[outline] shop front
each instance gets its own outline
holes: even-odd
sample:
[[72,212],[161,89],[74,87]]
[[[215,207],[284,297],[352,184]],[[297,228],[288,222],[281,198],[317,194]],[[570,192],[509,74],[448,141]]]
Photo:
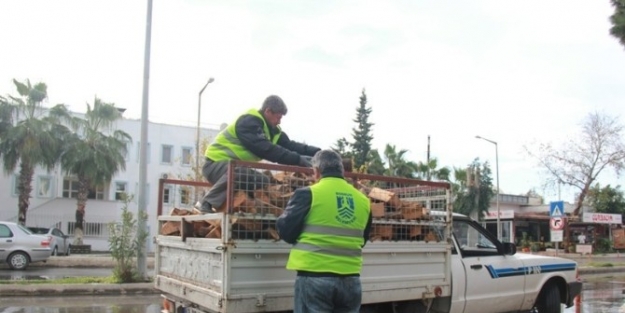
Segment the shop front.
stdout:
[[[515,212],[512,210],[501,210],[500,218],[501,228],[502,242],[515,242],[514,224]],[[483,226],[495,236],[497,236],[497,211],[489,211],[484,219]]]
[[619,214],[595,213],[583,213],[581,219],[577,221],[571,221],[568,226],[569,238],[569,242],[575,246],[575,251],[579,253],[606,252],[612,249],[625,249],[625,242],[623,242],[622,225],[622,216]]

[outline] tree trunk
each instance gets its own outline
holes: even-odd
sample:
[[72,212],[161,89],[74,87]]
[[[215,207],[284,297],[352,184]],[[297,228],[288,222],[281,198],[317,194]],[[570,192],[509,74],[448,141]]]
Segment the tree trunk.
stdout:
[[578,196],[572,216],[576,217],[580,215],[586,195],[587,195],[590,188],[590,183],[586,183]]
[[26,224],[26,220],[27,212],[29,207],[32,188],[33,168],[29,162],[23,160],[20,164],[20,172],[18,180],[18,186],[17,186],[19,195],[18,196],[18,223],[24,226]]
[[75,238],[74,243],[76,245],[83,245],[84,227],[84,222],[85,210],[89,189],[89,182],[85,179],[81,177],[78,177],[78,185],[77,202],[76,217],[74,235]]

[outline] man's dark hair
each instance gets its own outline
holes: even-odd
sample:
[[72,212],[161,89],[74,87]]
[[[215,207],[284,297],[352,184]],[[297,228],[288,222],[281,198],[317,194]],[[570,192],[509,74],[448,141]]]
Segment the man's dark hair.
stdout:
[[264,101],[261,108],[261,112],[265,112],[268,108],[272,113],[279,113],[285,115],[287,114],[287,108],[284,102],[280,97],[275,95],[270,95],[272,96],[267,97]]

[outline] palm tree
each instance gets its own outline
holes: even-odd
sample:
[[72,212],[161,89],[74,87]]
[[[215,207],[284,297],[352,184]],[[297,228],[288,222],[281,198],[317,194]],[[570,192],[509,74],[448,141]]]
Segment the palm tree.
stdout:
[[387,160],[388,166],[384,174],[390,176],[412,178],[417,170],[417,164],[414,162],[405,160],[405,155],[409,150],[404,149],[397,151],[396,146],[394,145],[387,144],[385,148],[384,155]]
[[0,98],[0,156],[5,174],[13,173],[19,164],[19,175],[17,180],[18,200],[18,223],[25,225],[27,212],[29,207],[35,166],[43,166],[49,171],[53,169],[61,152],[61,140],[67,129],[60,122],[60,118],[68,116],[68,110],[64,105],[60,104],[50,109],[44,108],[42,104],[47,98],[47,85],[42,82],[32,85],[28,79],[24,83],[13,80],[19,95],[18,97],[11,96]]
[[367,173],[372,174],[379,175],[383,175],[385,170],[385,164],[380,155],[377,149],[372,149],[370,152],[370,159],[367,166]]
[[82,245],[82,219],[84,215],[89,189],[108,183],[117,172],[125,169],[125,155],[127,151],[127,144],[132,141],[130,135],[120,130],[113,130],[112,127],[117,120],[121,119],[121,114],[113,104],[103,102],[96,97],[92,107],[88,103],[85,118],[75,117],[70,121],[70,126],[74,132],[67,140],[64,151],[61,157],[61,167],[66,174],[75,176],[78,184],[77,193],[76,228],[76,239],[75,244]]
[[417,173],[418,178],[428,180],[445,181],[449,181],[451,172],[447,167],[438,168],[438,161],[435,157],[426,162],[419,162],[417,165]]
[[461,213],[469,216],[476,215],[478,219],[482,219],[488,212],[490,205],[490,200],[495,194],[492,184],[491,171],[488,162],[480,163],[478,159],[475,159],[466,170],[454,168],[454,175],[455,181],[452,185],[452,191],[454,195],[453,206],[455,212]]

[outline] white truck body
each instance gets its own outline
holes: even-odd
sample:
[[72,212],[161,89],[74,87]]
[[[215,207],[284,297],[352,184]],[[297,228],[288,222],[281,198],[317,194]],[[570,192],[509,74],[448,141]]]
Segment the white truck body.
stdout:
[[[531,310],[547,300],[570,305],[581,290],[581,284],[577,279],[577,263],[565,259],[517,253],[513,244],[502,244],[477,223],[463,216],[451,214],[450,193],[438,193],[426,199],[410,198],[426,204],[434,217],[428,220],[412,221],[374,219],[374,223],[395,223],[395,227],[420,225],[424,230],[437,231],[436,240],[393,241],[389,240],[368,242],[363,250],[363,265],[361,276],[363,295],[361,312],[444,312],[448,313],[497,312],[519,312]],[[291,245],[281,241],[263,239],[257,240],[233,240],[232,219],[264,219],[271,223],[276,216],[260,216],[230,212],[188,216],[159,216],[159,223],[222,219],[222,237],[217,239],[159,235],[156,239],[154,286],[162,292],[168,310],[172,312],[205,312],[236,313],[259,312],[289,312],[293,307],[295,272],[285,269]],[[171,180],[160,183],[175,183]]]
[[[195,238],[187,238],[184,243],[179,236],[158,236],[157,241],[157,250],[155,256],[155,284],[158,289],[167,294],[203,308],[216,312],[240,313],[247,312],[278,312],[292,309],[295,273],[285,269],[291,245],[283,242],[246,242],[240,241],[228,246],[215,239]],[[364,261],[362,275],[363,303],[378,303],[392,301],[409,300],[422,297],[433,298],[435,286],[441,288],[441,295],[450,296],[450,252],[447,243],[369,242],[363,251]],[[161,217],[160,220],[179,220],[179,217]],[[206,218],[211,216],[194,216],[187,219]]]

